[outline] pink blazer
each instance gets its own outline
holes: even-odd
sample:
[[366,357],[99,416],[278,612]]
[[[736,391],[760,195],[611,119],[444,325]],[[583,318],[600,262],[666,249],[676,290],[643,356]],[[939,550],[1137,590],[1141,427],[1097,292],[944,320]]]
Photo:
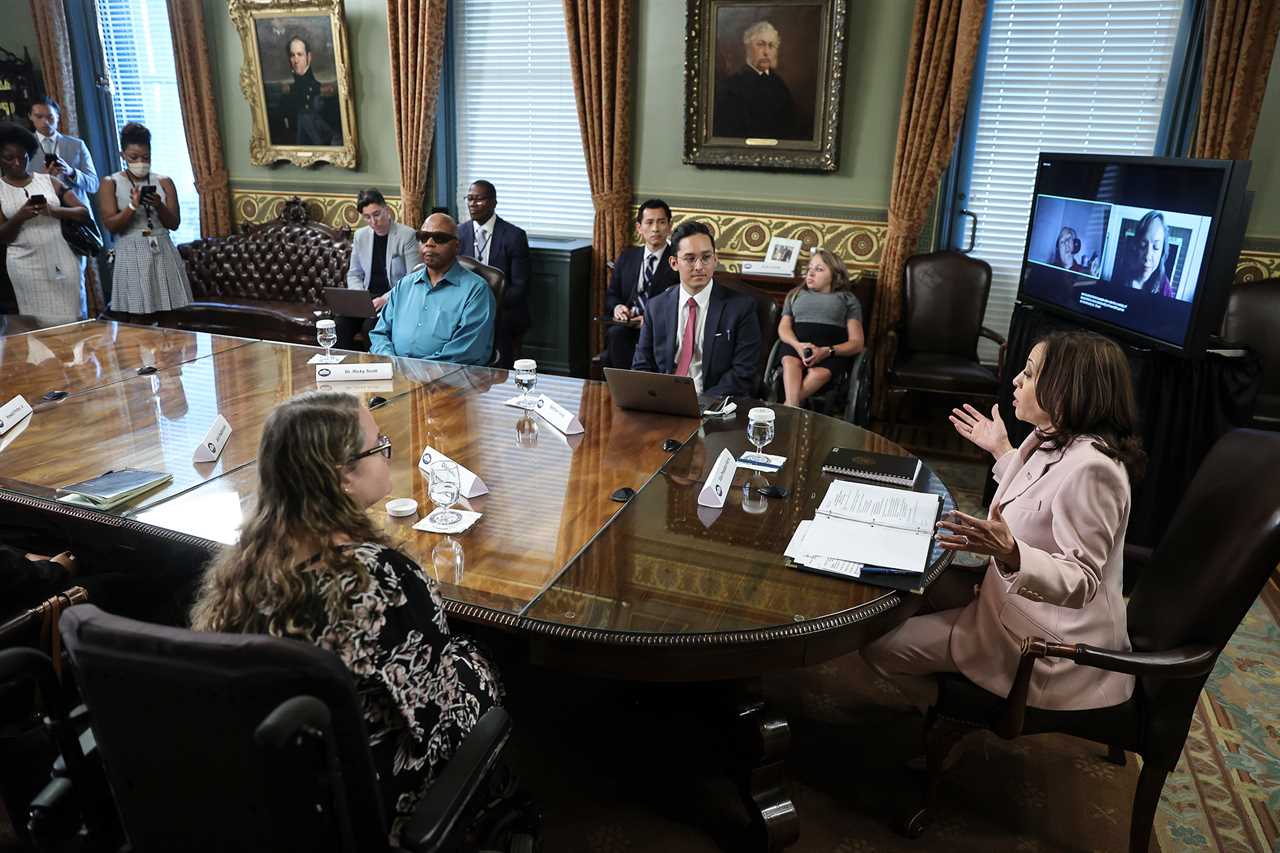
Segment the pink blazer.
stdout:
[[[991,505],[999,506],[1019,546],[1020,569],[1007,574],[991,559],[977,599],[964,609],[951,632],[950,648],[953,659],[963,675],[989,691],[1003,696],[1009,691],[1020,659],[1020,640],[1030,635],[1065,644],[1081,643],[1122,650],[1130,650],[1122,588],[1122,557],[1130,507],[1130,483],[1123,465],[1100,452],[1089,437],[1077,437],[1067,448],[1044,450],[1034,432],[1020,447],[996,460],[992,474],[999,484]],[[1058,710],[1077,710],[1116,705],[1128,699],[1134,689],[1134,676],[1102,671],[1063,660],[1041,660],[1035,664],[1028,699],[1029,706]]]

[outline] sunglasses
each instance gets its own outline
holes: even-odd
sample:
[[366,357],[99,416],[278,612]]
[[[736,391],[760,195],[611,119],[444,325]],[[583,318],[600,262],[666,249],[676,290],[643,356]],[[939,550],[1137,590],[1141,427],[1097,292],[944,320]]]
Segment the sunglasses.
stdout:
[[347,463],[350,464],[357,462],[366,457],[379,453],[389,461],[392,457],[392,450],[391,441],[389,437],[380,433],[377,437],[377,444],[373,447],[353,456]]
[[416,235],[418,242],[422,243],[431,242],[438,245],[445,245],[453,241],[457,240],[457,236],[446,232],[422,231],[417,231]]

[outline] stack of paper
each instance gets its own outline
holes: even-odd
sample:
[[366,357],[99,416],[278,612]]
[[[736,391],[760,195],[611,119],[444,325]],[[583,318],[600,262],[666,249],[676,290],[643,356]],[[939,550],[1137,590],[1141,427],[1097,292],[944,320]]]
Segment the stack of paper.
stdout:
[[927,567],[935,525],[941,510],[941,499],[939,495],[853,482],[833,481],[812,520],[800,523],[785,552],[797,565],[817,571],[848,577],[859,577],[866,571],[919,574]]

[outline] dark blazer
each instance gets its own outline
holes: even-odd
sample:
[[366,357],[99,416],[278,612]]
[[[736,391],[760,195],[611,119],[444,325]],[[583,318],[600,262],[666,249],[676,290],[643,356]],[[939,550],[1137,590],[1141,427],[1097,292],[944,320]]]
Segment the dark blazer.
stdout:
[[[640,278],[645,256],[645,247],[631,247],[624,250],[616,260],[606,292],[605,305],[605,316],[612,316],[615,308],[620,304],[629,306],[633,304]],[[670,287],[679,283],[678,273],[670,266],[669,259],[673,254],[673,249],[669,244],[659,259],[653,276],[643,298],[647,301]]]
[[[761,343],[761,334],[753,300],[744,294],[714,284],[709,302],[702,346],[703,396],[752,396]],[[677,338],[678,310],[683,290],[676,285],[651,299],[631,369],[671,374],[675,371],[679,342]]]
[[[502,270],[506,279],[502,302],[502,321],[517,335],[530,327],[530,316],[527,300],[530,272],[530,252],[527,234],[524,230],[496,216],[489,251],[488,265]],[[459,228],[460,254],[475,258],[474,222],[469,220]]]

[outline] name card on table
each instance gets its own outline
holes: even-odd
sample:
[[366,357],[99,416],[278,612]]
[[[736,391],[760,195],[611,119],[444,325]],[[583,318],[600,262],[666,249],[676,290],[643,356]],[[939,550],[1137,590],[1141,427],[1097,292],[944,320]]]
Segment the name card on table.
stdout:
[[579,434],[584,432],[584,428],[579,420],[569,411],[543,393],[538,397],[535,408],[538,413],[561,432],[567,435]]
[[340,391],[358,395],[363,393],[378,394],[395,392],[395,383],[391,380],[372,380],[366,381],[350,380],[339,383],[335,383],[331,381],[317,382],[316,389],[326,391]]
[[365,363],[316,365],[316,382],[323,382],[359,380],[389,380],[393,378],[391,362],[373,362]]
[[31,407],[20,394],[0,407],[0,434],[4,433],[28,417],[33,411]]
[[732,453],[727,449],[723,449],[716,461],[711,472],[698,497],[698,504],[705,507],[723,507],[736,470],[736,463]]
[[[488,489],[483,480],[464,466],[455,462],[459,473],[459,484],[462,497],[473,498],[488,493]],[[425,476],[428,472],[429,465],[434,462],[444,460],[448,461],[449,457],[427,445],[420,456],[419,468]]]
[[217,460],[232,432],[230,424],[220,413],[215,418],[204,438],[194,451],[194,462],[212,462]]

